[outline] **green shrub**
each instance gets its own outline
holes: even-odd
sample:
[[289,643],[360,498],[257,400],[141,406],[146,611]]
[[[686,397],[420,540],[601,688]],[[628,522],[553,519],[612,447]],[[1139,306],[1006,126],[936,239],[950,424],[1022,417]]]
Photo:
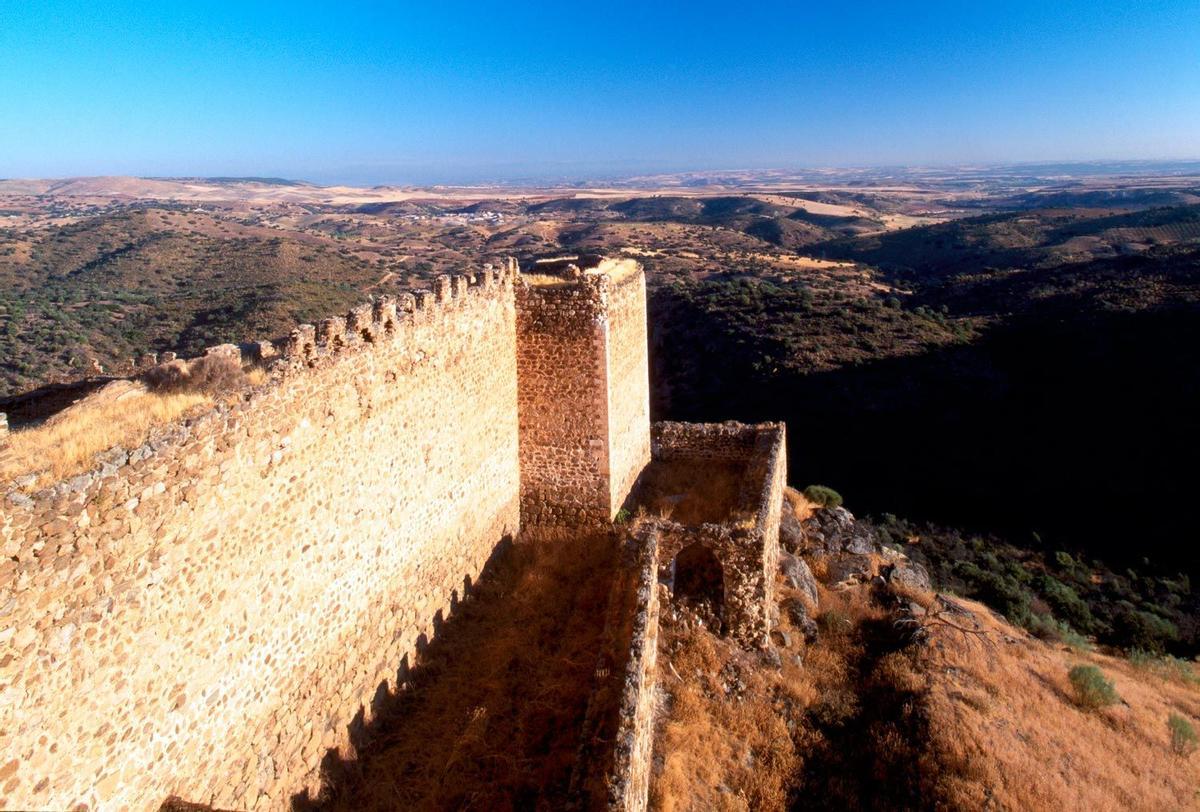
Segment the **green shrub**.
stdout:
[[1077,632],[1069,624],[1051,617],[1038,616],[1042,621],[1041,629],[1031,629],[1034,634],[1045,639],[1051,639],[1059,641],[1077,651],[1091,652],[1095,647],[1087,637]]
[[1173,713],[1169,717],[1167,723],[1170,734],[1172,751],[1177,755],[1185,758],[1197,749],[1198,739],[1196,732],[1190,722],[1182,716]]
[[1126,601],[1119,601],[1113,620],[1113,627],[1118,639],[1124,641],[1133,648],[1138,648],[1157,653],[1163,653],[1169,644],[1179,640],[1179,632],[1175,624],[1155,613],[1138,609]]
[[1078,703],[1084,708],[1093,710],[1116,703],[1119,699],[1112,682],[1105,678],[1102,671],[1097,666],[1080,664],[1071,668],[1068,674],[1069,679],[1074,689]]
[[619,524],[627,524],[631,518],[631,514],[629,510],[621,507],[617,512],[614,519],[614,523]]
[[1138,668],[1150,671],[1165,679],[1178,681],[1194,685],[1200,685],[1200,676],[1196,672],[1192,662],[1170,655],[1164,655],[1138,648],[1134,648],[1127,653],[1127,658],[1131,664]]
[[1039,589],[1058,617],[1062,618],[1074,628],[1087,632],[1093,631],[1095,627],[1095,620],[1086,602],[1069,586],[1050,575],[1043,575],[1039,582]]
[[831,488],[823,485],[810,485],[804,489],[803,494],[808,501],[826,508],[836,508],[842,505],[843,501],[842,497],[838,492]]
[[1141,648],[1131,648],[1127,654],[1127,658],[1133,666],[1140,668],[1149,668],[1155,665],[1158,660],[1158,655]]

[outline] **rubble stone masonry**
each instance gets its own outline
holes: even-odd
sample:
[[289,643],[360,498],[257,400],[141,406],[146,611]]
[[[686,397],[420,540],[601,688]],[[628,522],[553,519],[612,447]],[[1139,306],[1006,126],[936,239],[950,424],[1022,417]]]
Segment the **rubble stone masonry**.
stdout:
[[[398,672],[477,575],[502,538],[520,530],[515,275],[511,269],[439,280],[434,291],[385,300],[295,332],[271,367],[269,382],[205,414],[161,430],[143,448],[107,452],[96,470],[36,494],[0,492],[0,809],[156,808],[168,795],[227,808],[286,808],[291,794],[317,787],[320,760],[332,747],[349,757],[349,730],[366,716],[379,686],[395,687]],[[569,404],[587,433],[601,414],[594,387],[583,388],[582,376]],[[572,485],[590,494],[609,491],[591,447]],[[556,329],[582,319],[554,313]],[[570,348],[594,347],[590,333]]]

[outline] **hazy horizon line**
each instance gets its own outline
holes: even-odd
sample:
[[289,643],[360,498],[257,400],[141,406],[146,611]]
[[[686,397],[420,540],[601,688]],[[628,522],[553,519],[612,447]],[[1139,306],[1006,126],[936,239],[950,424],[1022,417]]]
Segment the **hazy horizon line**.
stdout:
[[[745,165],[674,167],[649,163],[636,171],[632,168],[584,171],[568,175],[566,168],[555,170],[543,165],[540,171],[519,162],[489,164],[497,174],[487,173],[483,167],[443,167],[440,173],[432,167],[396,164],[350,167],[297,173],[270,171],[248,174],[236,172],[146,174],[116,172],[87,174],[3,176],[0,181],[65,181],[74,179],[125,178],[153,181],[178,181],[189,180],[294,183],[318,187],[351,186],[370,188],[392,186],[465,186],[578,185],[601,182],[634,181],[642,177],[704,175],[717,175],[725,173],[770,174],[960,171],[989,171],[1051,169],[1069,170],[1058,174],[1071,175],[1069,169],[1089,167],[1112,170],[1093,174],[1116,174],[1142,167],[1164,173],[1193,168],[1200,170],[1200,156],[1161,158],[1078,158],[1019,160],[998,160],[862,164],[794,165]],[[426,175],[425,179],[367,178],[368,173],[383,176],[390,174]],[[503,166],[509,166],[514,172],[504,173]],[[444,175],[443,179],[434,179],[436,174]],[[469,179],[463,173],[475,176]]]

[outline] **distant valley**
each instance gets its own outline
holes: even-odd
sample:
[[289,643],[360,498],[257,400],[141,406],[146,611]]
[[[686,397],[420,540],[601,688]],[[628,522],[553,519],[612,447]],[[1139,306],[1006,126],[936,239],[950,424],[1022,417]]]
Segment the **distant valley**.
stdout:
[[272,179],[90,179],[0,182],[0,393],[10,399],[35,387],[99,374],[128,374],[144,352],[196,353],[215,343],[275,337],[372,296],[423,286],[437,275],[512,255],[521,260],[572,251],[624,254],[646,265],[651,287],[652,380],[656,415],[684,419],[784,419],[790,426],[792,479],[827,481],[847,493],[860,511],[896,513],[1112,557],[1182,563],[1191,556],[1185,505],[1199,483],[1193,471],[1200,410],[1200,178],[1185,165],[1166,172],[1134,166],[1093,172],[1069,168],[848,173],[723,173],[645,178],[575,188],[329,188]]

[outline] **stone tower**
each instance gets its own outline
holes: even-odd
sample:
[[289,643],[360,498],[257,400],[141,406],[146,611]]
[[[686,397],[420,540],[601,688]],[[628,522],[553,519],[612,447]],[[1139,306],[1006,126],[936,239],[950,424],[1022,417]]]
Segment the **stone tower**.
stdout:
[[585,256],[540,262],[519,277],[516,293],[521,486],[520,500],[522,527],[572,527],[610,522],[622,506],[639,474],[650,459],[649,402],[645,274],[634,260],[601,260]]

